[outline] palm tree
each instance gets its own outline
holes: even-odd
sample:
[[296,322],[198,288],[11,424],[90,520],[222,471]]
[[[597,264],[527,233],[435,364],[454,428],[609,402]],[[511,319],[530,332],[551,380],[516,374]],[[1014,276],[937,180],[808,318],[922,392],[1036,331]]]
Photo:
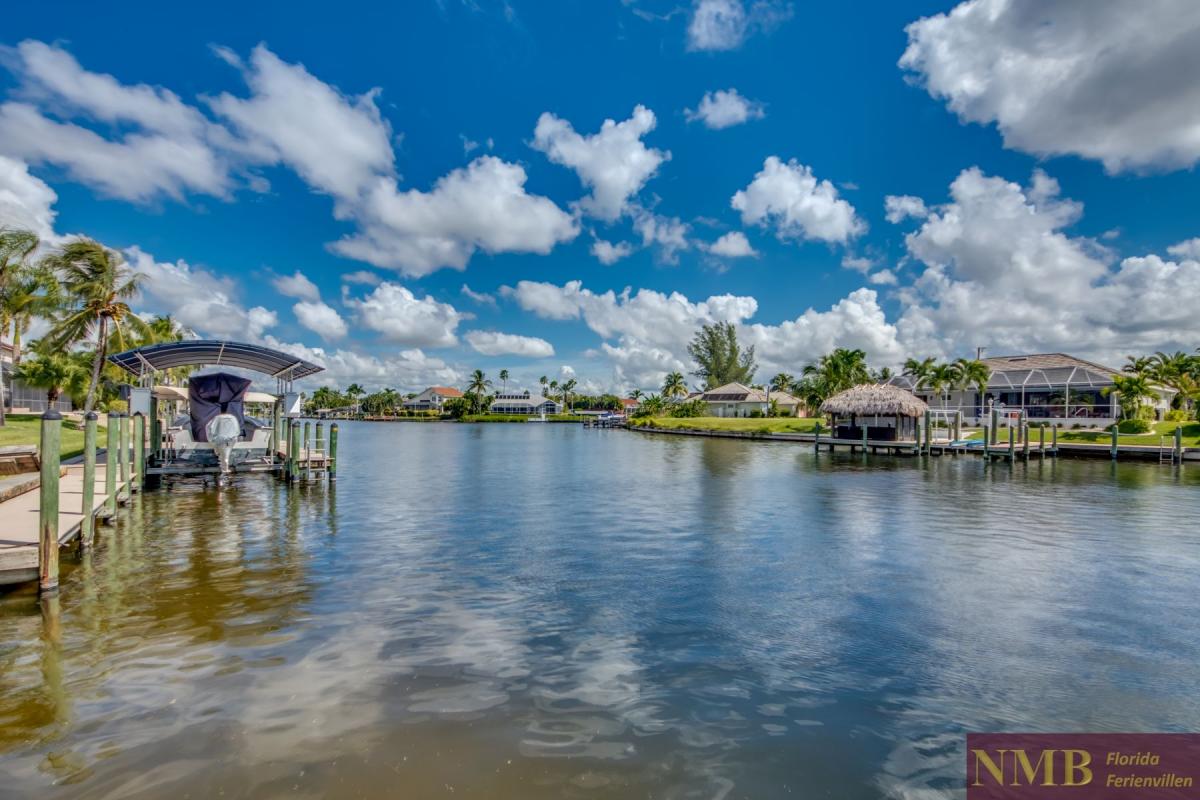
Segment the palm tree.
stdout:
[[926,384],[933,392],[941,397],[943,409],[946,405],[948,390],[958,384],[961,379],[957,363],[943,363],[933,365],[929,370],[925,379]]
[[1105,397],[1114,391],[1118,392],[1118,401],[1121,407],[1122,417],[1126,419],[1134,419],[1138,418],[1143,398],[1151,398],[1155,396],[1147,377],[1143,375],[1114,375],[1112,379],[1114,385],[1104,387],[1101,391]]
[[95,353],[84,409],[87,413],[93,409],[102,369],[111,339],[122,349],[126,346],[128,329],[135,333],[143,333],[147,324],[133,313],[126,301],[136,295],[141,277],[126,266],[120,254],[90,239],[82,238],[70,242],[45,261],[59,275],[68,306],[62,317],[56,321],[46,339],[46,345],[56,350],[65,350],[79,342],[95,338]]
[[1126,355],[1126,364],[1122,367],[1122,371],[1128,374],[1135,375],[1146,375],[1153,369],[1154,365],[1153,359],[1149,357],[1136,357],[1132,355]]
[[963,390],[971,386],[975,387],[979,397],[979,404],[974,416],[981,414],[983,402],[991,375],[991,369],[981,361],[977,359],[959,358],[956,363],[958,374],[957,388]]
[[472,394],[471,403],[472,413],[480,413],[480,410],[483,398],[492,385],[492,382],[487,378],[482,370],[477,369],[472,372],[467,390],[468,394]]
[[913,378],[913,388],[916,389],[926,388],[929,375],[935,364],[935,358],[928,357],[919,361],[914,358],[907,359],[904,365],[904,375]]
[[[14,274],[25,269],[29,258],[40,243],[38,236],[31,231],[15,229],[0,228],[0,287],[6,286]],[[5,404],[3,378],[0,372],[0,426],[5,425]],[[19,362],[19,342],[14,342],[14,366]],[[0,339],[7,330],[7,321],[0,331]]]
[[857,385],[871,382],[871,375],[866,363],[866,352],[860,349],[837,348],[832,353],[822,356],[816,365],[806,365],[802,373],[812,381],[806,391],[817,391],[822,395],[821,400]]
[[38,347],[34,358],[28,359],[15,369],[14,378],[29,386],[46,390],[48,407],[52,408],[64,391],[71,395],[79,394],[88,377],[88,370],[68,353]]
[[634,388],[629,394],[630,399],[640,403],[641,400],[644,395],[644,393],[639,389]]
[[[577,385],[577,381],[574,377],[561,384],[561,388],[564,400],[564,404],[569,404],[569,398],[571,393]],[[571,410],[569,405],[567,410]]]
[[34,318],[51,316],[61,304],[58,282],[51,271],[43,267],[24,264],[18,264],[9,268],[0,285],[0,338],[11,332],[14,366],[20,365],[21,356],[21,336],[27,333]]
[[557,392],[559,385],[557,380],[551,380],[549,384],[549,388],[550,394],[544,396],[553,399],[555,392]]
[[1176,394],[1172,399],[1172,407],[1187,409],[1190,405],[1190,399],[1197,389],[1193,358],[1184,352],[1169,354],[1159,351],[1147,360],[1151,363],[1149,377],[1157,383],[1175,390]]
[[769,385],[770,389],[777,392],[790,392],[795,382],[794,377],[790,374],[781,372],[772,378]]
[[546,396],[547,392],[548,378],[544,375],[540,377],[539,382],[542,388],[542,396]]
[[506,369],[502,369],[499,373],[499,377],[502,382],[502,387],[504,391],[506,391],[507,381],[510,375],[509,371]]
[[686,397],[688,393],[688,388],[684,378],[683,374],[677,371],[673,371],[666,376],[661,391],[662,396],[669,401],[677,397]]

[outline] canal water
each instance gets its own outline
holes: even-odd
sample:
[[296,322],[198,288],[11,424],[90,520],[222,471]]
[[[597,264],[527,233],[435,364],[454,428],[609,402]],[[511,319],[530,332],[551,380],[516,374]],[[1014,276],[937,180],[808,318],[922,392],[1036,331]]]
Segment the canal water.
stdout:
[[966,731],[1198,731],[1200,722],[1200,468],[1068,460],[988,467],[976,460],[815,455],[804,445],[639,434],[566,425],[343,424],[338,485],[289,489],[270,478],[246,476],[225,490],[182,484],[140,497],[88,558],[65,573],[59,607],[41,607],[28,590],[0,595],[0,796],[52,798],[575,798],[962,797]]

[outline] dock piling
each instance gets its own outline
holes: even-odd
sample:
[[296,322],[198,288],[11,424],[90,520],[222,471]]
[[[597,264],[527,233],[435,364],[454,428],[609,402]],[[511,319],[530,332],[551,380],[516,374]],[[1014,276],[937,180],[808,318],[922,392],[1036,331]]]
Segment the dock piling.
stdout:
[[304,476],[306,480],[311,478],[311,422],[306,420],[303,425],[303,440],[302,449],[304,461]]
[[338,424],[335,422],[330,425],[329,441],[328,474],[330,483],[336,481],[337,454],[338,436]]
[[998,410],[993,406],[990,411],[990,444],[993,445],[997,444],[997,439],[998,435],[997,431],[998,425]]
[[820,441],[821,429],[822,427],[819,421],[815,424],[814,433],[814,453],[819,455],[820,449]]
[[1045,437],[1045,425],[1039,425],[1039,456],[1044,459],[1046,446]]
[[1056,423],[1052,425],[1052,445],[1053,454],[1057,457],[1058,452],[1057,450],[1057,446],[1058,424]]
[[1119,434],[1119,427],[1117,423],[1114,423],[1112,427],[1111,444],[1111,459],[1116,462],[1118,455],[1118,450],[1119,442],[1118,438]]
[[116,460],[118,451],[119,423],[115,414],[109,413],[106,420],[105,509],[106,518],[110,520],[115,519],[116,509],[116,484],[118,468]]
[[1010,464],[1015,462],[1015,447],[1014,428],[1010,425],[1008,428],[1008,453]]
[[1021,428],[1022,450],[1024,460],[1028,462],[1030,454],[1029,427],[1027,421],[1023,421]]
[[134,447],[135,477],[134,485],[138,493],[142,491],[145,485],[146,439],[146,418],[140,411],[134,415],[131,434],[135,437]]
[[53,594],[58,591],[59,577],[59,492],[60,450],[62,417],[59,412],[49,408],[42,416],[40,435],[40,458],[41,462],[39,495],[39,591],[43,594]]
[[291,431],[288,448],[289,465],[289,477],[291,481],[298,481],[300,478],[300,459],[301,443],[300,439],[301,435],[301,423],[297,420],[291,422]]
[[1177,426],[1174,433],[1174,453],[1176,463],[1182,465],[1183,461],[1182,428],[1182,426]]
[[983,427],[983,434],[984,454],[985,464],[990,458],[990,448],[991,446],[990,429],[986,423]]
[[85,414],[84,437],[84,460],[80,533],[80,550],[85,551],[91,547],[94,532],[94,495],[96,462],[97,428],[98,415],[93,411]]
[[865,425],[863,425],[862,430],[862,447],[863,455],[866,456],[868,451],[868,427]]
[[926,409],[924,413],[924,431],[925,452],[927,455],[931,453],[932,439],[932,415],[930,410]]
[[129,473],[130,469],[129,458],[129,444],[130,436],[128,415],[121,413],[118,417],[118,450],[117,457],[120,483],[124,488],[118,490],[118,500],[129,497]]

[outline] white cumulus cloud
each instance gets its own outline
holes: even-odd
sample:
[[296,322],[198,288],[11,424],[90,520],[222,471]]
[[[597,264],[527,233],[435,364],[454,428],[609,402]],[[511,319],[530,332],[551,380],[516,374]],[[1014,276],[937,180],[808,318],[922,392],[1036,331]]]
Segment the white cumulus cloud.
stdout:
[[753,224],[765,227],[773,224],[780,238],[816,240],[843,244],[866,230],[866,225],[858,216],[853,206],[839,196],[837,188],[828,180],[818,180],[809,167],[792,160],[785,163],[774,155],[765,160],[763,168],[746,188],[737,192],[731,200],[732,207],[740,212],[744,224]]
[[944,100],[963,122],[996,123],[1007,146],[1039,155],[1073,154],[1101,161],[1109,171],[1187,168],[1200,159],[1200,51],[1200,4],[1189,0],[1163,0],[1136,6],[1116,0],[1076,3],[1063,0],[969,0],[944,13],[921,19],[907,26],[909,44],[899,63],[933,96]]
[[732,231],[723,235],[710,245],[707,246],[707,251],[711,254],[728,258],[756,257],[760,254],[754,250],[745,234],[739,231]]
[[579,202],[586,213],[608,221],[614,221],[627,210],[629,202],[670,156],[669,152],[646,147],[641,138],[655,128],[656,120],[654,112],[639,104],[629,119],[619,123],[609,118],[604,121],[599,132],[591,135],[582,135],[576,132],[570,123],[548,112],[542,114],[537,122],[533,146],[544,153],[552,162],[572,168],[592,194]]
[[696,109],[685,109],[685,117],[690,121],[702,121],[706,127],[717,130],[739,125],[751,120],[764,118],[765,110],[762,103],[744,98],[734,87],[727,90],[720,90],[705,93]]
[[272,278],[272,284],[276,291],[285,296],[310,301],[319,301],[320,293],[317,286],[301,272],[297,270],[293,275],[278,275]]
[[694,0],[687,30],[688,49],[696,51],[721,51],[738,49],[749,36],[757,32],[769,32],[792,16],[791,4],[769,0],[754,0],[748,9],[742,0]]
[[293,310],[298,322],[306,328],[329,340],[344,338],[348,332],[347,324],[338,312],[330,306],[318,300],[314,301],[305,300],[295,304]]
[[619,242],[615,243],[600,239],[596,239],[591,246],[591,252],[603,265],[611,265],[633,253],[633,246],[627,242]]
[[928,216],[928,211],[923,200],[919,197],[907,195],[887,195],[885,199],[885,216],[887,221],[894,224],[898,224],[908,218],[923,219]]
[[475,330],[466,333],[464,337],[472,348],[481,354],[490,356],[507,355],[515,355],[533,358],[552,357],[555,352],[553,346],[547,341],[540,338],[490,331]]
[[431,297],[418,298],[406,287],[385,281],[363,298],[346,300],[346,305],[354,309],[358,321],[364,328],[379,333],[390,342],[417,347],[449,347],[457,344],[456,327],[466,317],[449,304],[442,303]]

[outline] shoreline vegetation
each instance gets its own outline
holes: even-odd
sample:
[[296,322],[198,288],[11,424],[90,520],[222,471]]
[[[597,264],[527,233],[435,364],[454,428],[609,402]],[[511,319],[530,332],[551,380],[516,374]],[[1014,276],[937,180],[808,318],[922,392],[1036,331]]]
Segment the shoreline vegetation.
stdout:
[[[19,414],[8,414],[4,427],[0,427],[0,446],[40,446],[41,415]],[[60,458],[65,460],[84,453],[84,432],[78,422],[68,417],[64,417],[61,433]],[[99,440],[103,442],[104,427],[98,427]]]

